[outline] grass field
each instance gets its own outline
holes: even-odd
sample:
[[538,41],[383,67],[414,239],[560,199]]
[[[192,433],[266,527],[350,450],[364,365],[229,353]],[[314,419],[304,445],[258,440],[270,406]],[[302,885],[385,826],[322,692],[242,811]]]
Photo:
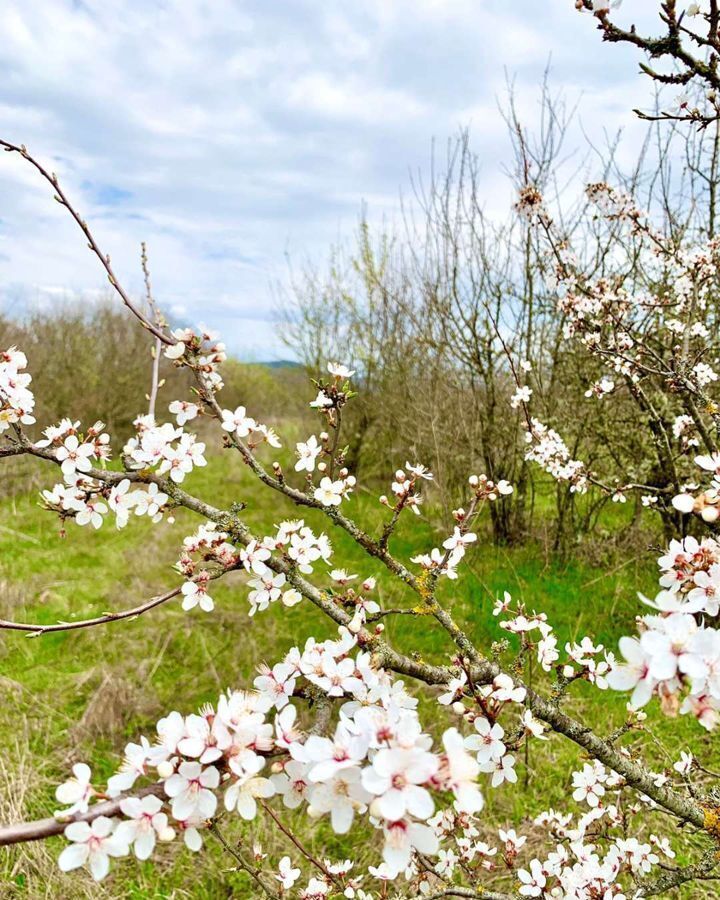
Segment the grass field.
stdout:
[[[249,685],[258,661],[274,661],[309,635],[330,636],[329,624],[306,601],[288,611],[278,605],[250,620],[243,578],[233,576],[214,587],[215,613],[184,613],[175,600],[133,621],[33,639],[6,631],[0,644],[0,741],[0,821],[47,816],[55,809],[54,786],[65,778],[73,761],[84,760],[102,780],[116,768],[126,742],[142,733],[152,735],[157,718],[173,708],[188,714],[226,688]],[[6,487],[0,510],[0,615],[22,621],[55,622],[133,606],[179,581],[172,569],[182,537],[195,529],[198,520],[182,509],[174,525],[151,526],[137,519],[119,533],[110,524],[97,533],[69,524],[67,538],[59,538],[56,518],[38,507],[36,495]],[[636,590],[652,592],[656,577],[653,554],[635,552],[629,561],[575,562],[560,566],[539,543],[506,550],[480,540],[458,582],[444,585],[444,600],[482,648],[504,636],[491,613],[492,599],[505,588],[532,608],[546,612],[563,640],[589,635],[613,648],[619,635],[630,632],[639,607]],[[100,887],[84,875],[63,876],[54,865],[62,839],[3,851],[0,896],[36,898],[215,898],[256,896],[246,877],[231,870],[232,862],[208,837],[205,853],[193,855],[178,843],[164,848],[150,863],[122,860]],[[521,827],[524,820],[547,807],[574,809],[568,789],[571,770],[582,760],[578,750],[560,737],[536,746],[519,767],[522,790],[487,791],[488,837],[499,824]],[[226,452],[186,482],[189,489],[222,506],[240,500],[248,503],[247,519],[259,533],[294,512],[282,499],[262,493],[238,458]],[[647,756],[657,770],[668,767],[690,738],[706,752],[705,763],[712,770],[720,756],[715,741],[690,720],[662,718],[653,704],[646,736]],[[403,649],[441,663],[453,649],[431,620],[399,618],[387,626],[390,639]],[[389,582],[374,561],[364,562],[344,534],[330,533],[336,547],[336,562],[359,574],[379,576],[381,597],[386,604],[413,604],[412,597]],[[258,839],[275,858],[290,850],[261,817],[249,827],[235,819],[224,825],[228,836],[250,842]],[[438,540],[429,521],[410,521],[397,535],[391,549],[403,559]],[[626,698],[605,693],[592,721],[602,734],[620,723]],[[316,852],[341,853],[340,845],[323,820],[310,826],[303,820],[303,834]],[[370,494],[358,494],[347,509],[371,529],[379,526],[383,511]],[[582,717],[590,687],[578,685],[567,706]],[[436,704],[427,700],[429,729],[440,729]],[[692,860],[692,839],[682,839],[679,863]],[[705,896],[697,885],[686,896]],[[43,479],[48,487],[55,475],[48,471]],[[316,514],[305,517],[322,528]]]

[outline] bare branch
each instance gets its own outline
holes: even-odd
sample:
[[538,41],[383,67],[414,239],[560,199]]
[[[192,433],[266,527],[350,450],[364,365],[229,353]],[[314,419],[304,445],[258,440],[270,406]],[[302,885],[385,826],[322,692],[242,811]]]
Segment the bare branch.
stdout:
[[51,173],[30,154],[24,145],[16,145],[4,140],[0,139],[0,146],[8,152],[17,153],[38,171],[43,178],[51,185],[55,193],[55,198],[70,214],[82,231],[88,242],[89,247],[99,260],[106,272],[110,284],[118,294],[125,305],[144,327],[165,344],[170,345],[174,343],[171,337],[167,336],[164,332],[149,320],[133,302],[116,277],[110,262],[110,257],[102,252],[87,224],[70,202],[60,185],[55,174]]

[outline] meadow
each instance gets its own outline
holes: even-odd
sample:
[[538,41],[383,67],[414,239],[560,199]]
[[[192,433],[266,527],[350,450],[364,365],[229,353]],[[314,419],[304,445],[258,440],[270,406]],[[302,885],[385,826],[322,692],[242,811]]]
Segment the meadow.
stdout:
[[[176,599],[135,620],[32,638],[4,631],[0,651],[0,741],[0,822],[46,817],[57,807],[53,791],[76,761],[88,762],[101,783],[118,766],[125,744],[143,734],[152,737],[157,719],[174,708],[186,714],[215,699],[224,688],[250,686],[258,661],[274,662],[309,635],[330,636],[329,623],[306,601],[288,610],[278,604],[251,619],[243,576],[233,574],[214,587],[215,612],[183,612]],[[38,506],[37,487],[51,485],[54,474],[45,466],[4,482],[0,513],[0,617],[40,622],[68,621],[132,606],[179,583],[172,569],[183,536],[194,531],[199,522],[186,510],[179,510],[176,523],[153,526],[138,518],[120,532],[107,523],[97,532],[68,523],[66,537],[60,536],[57,518]],[[589,636],[614,650],[619,636],[632,632],[635,616],[642,612],[637,590],[653,595],[657,576],[652,533],[628,533],[633,552],[615,553],[611,541],[599,536],[561,563],[540,534],[518,547],[497,547],[479,527],[480,537],[458,581],[443,584],[443,600],[485,653],[505,637],[492,614],[492,600],[506,590],[531,609],[545,612],[563,641]],[[147,863],[122,860],[103,884],[94,884],[86,873],[61,874],[56,865],[61,838],[5,849],[0,857],[2,897],[195,898],[256,897],[247,875],[233,870],[233,861],[208,834],[204,853],[193,854],[176,841]],[[568,775],[583,763],[579,750],[557,735],[546,743],[536,742],[518,766],[521,789],[486,791],[487,841],[496,843],[496,825],[514,827],[540,839],[542,830],[527,823],[542,809],[571,807]],[[283,496],[269,500],[236,454],[216,450],[207,468],[192,472],[187,488],[224,507],[239,500],[248,505],[244,517],[258,533],[297,513]],[[632,737],[656,771],[668,770],[690,740],[708,768],[720,765],[720,750],[692,719],[663,717],[655,701],[648,706],[647,730]],[[397,617],[386,620],[392,643],[431,662],[447,662],[454,648],[431,618]],[[413,597],[384,577],[381,564],[362,557],[344,533],[329,532],[344,567],[363,576],[377,575],[383,606],[413,606]],[[429,549],[443,532],[441,517],[428,505],[421,520],[402,525],[392,540],[392,551],[404,561],[426,542]],[[257,842],[274,860],[290,849],[260,815],[250,826],[227,816],[226,837],[250,847]],[[306,817],[289,815],[314,853],[341,854],[343,843],[323,819],[309,825]],[[347,511],[376,534],[388,513],[376,502],[379,489],[357,491]],[[607,691],[594,711],[594,726],[606,735],[622,722],[626,697]],[[603,524],[607,536],[628,529],[629,510],[612,503]],[[567,709],[582,718],[592,687],[581,683],[572,689]],[[679,864],[692,857],[693,841],[678,835]],[[432,712],[427,721],[441,727],[433,697],[420,699]],[[325,526],[312,511],[302,515],[319,530]],[[372,834],[357,826],[357,848]],[[698,883],[681,896],[706,896]],[[356,865],[370,858],[359,849]]]

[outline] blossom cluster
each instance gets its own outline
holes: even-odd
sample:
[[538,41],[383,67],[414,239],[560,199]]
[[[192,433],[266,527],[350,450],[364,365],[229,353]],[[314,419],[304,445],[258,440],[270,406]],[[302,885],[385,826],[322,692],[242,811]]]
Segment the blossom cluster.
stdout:
[[[197,374],[204,391],[211,397],[224,387],[219,367],[227,358],[225,344],[218,340],[218,335],[201,325],[196,333],[191,328],[177,329],[172,332],[174,343],[166,349],[165,356],[194,370]],[[253,448],[263,441],[276,448],[281,446],[278,436],[272,428],[258,422],[248,414],[245,406],[238,406],[234,410],[222,409],[219,413],[221,428],[239,440],[248,439],[248,445]],[[170,412],[176,416],[177,424],[181,427],[200,413],[202,406],[188,401],[174,401],[170,406]],[[169,426],[164,426],[167,443],[178,438],[183,443],[183,433],[170,436]],[[192,465],[204,464],[191,458]],[[186,436],[186,443],[192,447],[194,440],[188,441]]]
[[8,430],[11,426],[19,424],[32,424],[36,421],[32,414],[35,403],[34,396],[29,387],[32,377],[29,373],[21,371],[27,367],[27,359],[25,354],[13,347],[0,351],[0,434]]
[[[149,857],[158,841],[172,841],[179,833],[190,850],[200,849],[203,831],[216,812],[221,798],[226,809],[249,821],[255,818],[261,805],[276,794],[287,809],[305,808],[310,817],[328,816],[336,834],[347,833],[356,815],[364,813],[382,838],[382,878],[393,878],[413,865],[414,851],[433,856],[439,847],[436,831],[428,822],[435,813],[437,798],[450,793],[455,811],[470,814],[480,811],[484,801],[476,782],[480,766],[467,752],[463,738],[455,728],[445,730],[442,750],[433,750],[432,739],[421,729],[416,700],[384,670],[374,667],[369,653],[357,650],[356,639],[347,629],[341,629],[338,639],[319,643],[310,638],[302,652],[296,647],[272,668],[262,666],[251,693],[239,691],[222,694],[216,706],[204,706],[199,714],[186,716],[174,711],[159,721],[155,740],[128,744],[122,765],[101,793],[91,785],[89,767],[76,764],[73,779],[58,788],[57,799],[70,805],[56,814],[62,818],[89,811],[97,799],[122,796],[120,816],[95,818],[92,824],[73,822],[64,831],[71,845],[62,852],[59,863],[65,871],[86,864],[97,880],[107,874],[110,858],[134,853],[140,860]],[[294,696],[309,692],[340,702],[337,722],[330,737],[302,731]]]
[[711,524],[717,521],[720,516],[720,453],[695,456],[695,464],[705,471],[712,473],[712,479],[709,487],[696,494],[697,485],[686,485],[683,492],[673,497],[672,504],[675,509],[686,514],[693,513],[699,516],[704,522]]
[[[503,597],[496,600],[492,614],[501,618],[499,624],[502,629],[521,638],[523,649],[534,652],[538,663],[545,672],[556,670],[565,682],[584,680],[602,690],[608,687],[608,674],[615,664],[615,656],[601,644],[596,645],[590,637],[584,636],[578,641],[569,641],[564,644],[565,658],[560,662],[561,653],[558,647],[558,638],[544,613],[529,612],[522,603],[512,606],[512,596],[505,591]],[[540,637],[533,635],[537,631]]]
[[[571,798],[587,808],[577,818],[571,813],[561,813],[551,808],[536,816],[533,823],[555,840],[555,848],[544,857],[538,856],[528,859],[528,838],[512,829],[498,828],[498,847],[480,839],[480,832],[473,817],[449,808],[440,812],[429,822],[436,828],[442,845],[435,871],[448,880],[461,870],[476,877],[483,871],[495,873],[511,870],[517,878],[519,897],[552,899],[558,897],[580,900],[596,897],[619,900],[632,896],[632,886],[662,864],[661,858],[671,860],[676,856],[667,839],[649,833],[644,840],[626,833],[628,817],[653,806],[644,796],[628,804],[622,793],[625,783],[623,778],[595,760],[572,774]],[[653,773],[659,784],[668,780],[664,773]]]
[[[497,484],[484,475],[470,475],[468,482],[472,495],[471,504],[467,511],[463,506],[453,510],[453,517],[456,523],[452,534],[443,543],[441,548],[433,548],[429,553],[421,554],[411,557],[411,561],[419,565],[427,572],[437,576],[445,576],[452,580],[457,579],[457,568],[464,557],[468,547],[477,541],[477,534],[469,530],[473,519],[477,512],[478,503],[485,500],[493,502],[504,496],[512,494],[513,486],[505,480],[501,480]],[[422,466],[411,466],[406,463],[406,468],[413,476],[409,479],[402,470],[397,472],[393,490],[400,499],[394,508],[397,512],[404,507],[402,490],[405,484],[409,482],[407,494],[415,493],[415,480],[420,477],[430,480],[433,476]]]
[[333,479],[329,476],[323,477],[313,494],[314,499],[323,506],[328,507],[339,506],[352,492],[356,484],[356,479],[345,467],[339,471],[337,479]]
[[691,535],[681,540],[671,540],[667,550],[657,561],[661,571],[660,585],[664,590],[664,594],[656,599],[655,605],[664,612],[680,611],[688,613],[704,613],[710,616],[717,616],[720,606],[720,545],[713,537],[704,537],[699,541]]
[[274,535],[265,537],[260,541],[253,540],[242,550],[240,556],[243,566],[250,576],[248,583],[251,589],[249,599],[251,605],[250,615],[266,610],[276,600],[281,599],[284,606],[293,606],[301,601],[301,595],[296,589],[288,586],[285,572],[274,572],[267,563],[273,553],[280,555],[293,567],[305,575],[311,574],[318,562],[329,563],[332,553],[332,546],[326,534],[315,535],[311,528],[300,519],[281,522]]
[[387,506],[395,512],[399,512],[405,508],[411,509],[414,514],[419,515],[421,505],[424,499],[420,492],[419,485],[424,481],[431,482],[435,476],[421,463],[412,464],[406,461],[405,468],[396,470],[391,487],[395,500],[392,504],[386,495],[382,495],[379,499],[381,504]]
[[457,579],[457,568],[464,557],[468,547],[477,541],[477,534],[467,530],[464,523],[462,527],[455,526],[452,534],[442,543],[442,548],[433,548],[429,554],[421,554],[411,557],[411,561],[421,566],[425,570],[436,575],[443,575],[452,580]]
[[[250,617],[267,609],[279,599],[287,608],[295,605],[303,599],[301,593],[289,584],[285,571],[277,571],[271,567],[271,560],[282,561],[287,567],[304,575],[312,574],[317,563],[329,564],[332,556],[332,545],[326,533],[316,534],[302,519],[282,521],[277,527],[274,534],[258,539],[254,538],[238,549],[234,546],[228,533],[212,522],[202,523],[194,534],[185,538],[176,569],[187,579],[182,588],[183,606],[187,611],[198,605],[205,611],[212,611],[214,603],[208,593],[209,581],[223,572],[241,568],[248,574]],[[356,633],[365,622],[367,615],[379,612],[379,604],[350,589],[342,597],[343,603],[355,611],[350,626]],[[342,568],[329,571],[329,578],[343,588],[359,576],[346,573]],[[366,578],[362,583],[362,593],[370,592],[375,585],[374,578]]]
[[197,439],[194,434],[185,432],[182,427],[176,427],[171,423],[157,424],[152,416],[146,415],[137,418],[134,423],[138,435],[130,438],[123,448],[123,455],[129,469],[156,469],[158,475],[167,475],[173,482],[180,484],[195,467],[203,467],[208,464],[204,456],[205,444]]
[[720,545],[712,538],[697,539],[689,536],[680,541],[671,541],[667,552],[659,560],[661,590],[653,601],[642,598],[655,612],[638,618],[639,638],[622,637],[619,646],[625,662],[612,669],[607,680],[612,688],[632,691],[631,703],[636,707],[643,707],[654,694],[658,696],[666,712],[673,715],[678,711],[694,715],[707,730],[714,729],[720,717],[720,636],[715,627],[706,625],[701,616],[716,617],[720,608]]
[[[578,818],[550,809],[539,814],[534,821],[549,832],[558,842],[556,849],[543,860],[533,859],[527,868],[519,870],[520,896],[548,898],[560,896],[577,899],[597,896],[622,900],[629,895],[620,878],[627,876],[634,881],[645,876],[661,863],[661,856],[671,860],[676,856],[667,840],[649,832],[646,842],[627,835],[628,818],[654,805],[649,799],[641,794],[627,805],[624,779],[595,759],[572,774],[572,798],[588,808]],[[651,774],[658,785],[667,783],[669,776],[661,771]]]
[[131,490],[131,479],[124,478],[112,485],[92,475],[93,461],[104,464],[110,456],[110,441],[102,422],[97,422],[83,433],[79,422],[64,419],[58,425],[45,428],[45,437],[34,444],[36,448],[44,450],[50,449],[63,474],[63,483],[58,483],[50,490],[42,490],[41,497],[43,506],[58,513],[62,519],[71,518],[79,525],[91,525],[96,529],[100,528],[107,513],[113,511],[117,528],[126,527],[131,513],[140,516],[148,516],[154,523],[162,520],[169,498],[153,483]]
[[166,358],[189,365],[201,375],[203,384],[207,388],[213,393],[222,389],[224,385],[219,372],[219,367],[227,358],[226,349],[224,343],[220,342],[217,334],[200,325],[197,333],[190,328],[177,329],[171,332],[174,343],[165,349]]
[[546,426],[535,418],[531,418],[530,428],[526,431],[526,440],[529,445],[525,455],[526,459],[537,463],[555,479],[559,481],[568,481],[571,492],[586,493],[588,486],[588,473],[584,463],[578,460],[572,459],[569,449],[559,434],[553,429]]
[[343,364],[335,362],[329,362],[326,369],[333,378],[330,382],[319,381],[315,382],[318,389],[318,393],[315,399],[310,403],[311,407],[325,412],[328,416],[331,423],[336,424],[333,420],[331,410],[341,409],[351,394],[349,380],[356,373]]
[[221,426],[224,430],[240,439],[249,438],[248,444],[254,448],[259,443],[265,442],[278,449],[281,445],[280,440],[273,429],[257,421],[248,415],[245,406],[240,406],[233,410],[222,409],[221,414],[222,419]]

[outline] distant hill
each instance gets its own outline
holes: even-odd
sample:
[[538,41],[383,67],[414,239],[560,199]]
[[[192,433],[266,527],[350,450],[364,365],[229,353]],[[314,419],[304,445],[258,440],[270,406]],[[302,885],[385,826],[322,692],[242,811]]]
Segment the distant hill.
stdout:
[[287,360],[279,360],[275,361],[260,361],[254,364],[268,367],[273,369],[286,368],[302,368],[302,364],[295,361]]

